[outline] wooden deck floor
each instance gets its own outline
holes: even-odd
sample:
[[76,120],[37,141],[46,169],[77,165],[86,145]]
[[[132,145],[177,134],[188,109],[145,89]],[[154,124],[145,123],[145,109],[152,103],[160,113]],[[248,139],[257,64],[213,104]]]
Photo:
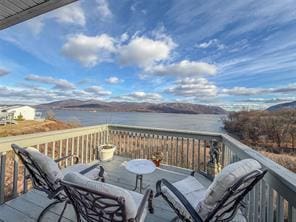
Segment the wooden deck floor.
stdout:
[[[0,206],[0,221],[15,222],[25,221],[26,222],[31,222],[35,221],[40,213],[51,201],[47,198],[45,194],[35,190],[33,190]],[[135,175],[130,173],[124,168],[123,163],[130,159],[116,156],[113,161],[101,164],[105,167],[107,173],[106,182],[131,190],[135,184]],[[144,186],[148,185],[155,191],[155,187],[156,181],[162,178],[165,178],[171,182],[175,182],[184,178],[190,174],[190,171],[185,169],[163,165],[153,173],[148,175],[144,175]],[[148,214],[145,221],[157,222],[158,221],[170,221],[175,215],[173,211],[167,206],[161,198],[156,198],[153,203],[155,211],[154,214]],[[42,221],[57,221],[63,205],[56,205],[44,216]],[[74,211],[71,205],[69,206],[64,215],[63,221],[67,222],[76,221]],[[210,182],[206,178],[201,175],[196,175],[197,178],[206,188]]]

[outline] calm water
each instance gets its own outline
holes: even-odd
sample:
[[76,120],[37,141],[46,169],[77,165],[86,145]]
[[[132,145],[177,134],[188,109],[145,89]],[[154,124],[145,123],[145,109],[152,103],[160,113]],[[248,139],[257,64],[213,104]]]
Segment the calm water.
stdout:
[[64,121],[77,122],[84,126],[88,126],[92,125],[109,123],[110,124],[121,124],[135,126],[140,126],[161,128],[176,129],[180,129],[201,131],[222,132],[222,123],[221,119],[225,116],[223,115],[207,115],[201,114],[197,115],[187,114],[178,114],[156,113],[148,113],[126,112],[98,112],[78,111],[58,110],[54,111],[56,118]]

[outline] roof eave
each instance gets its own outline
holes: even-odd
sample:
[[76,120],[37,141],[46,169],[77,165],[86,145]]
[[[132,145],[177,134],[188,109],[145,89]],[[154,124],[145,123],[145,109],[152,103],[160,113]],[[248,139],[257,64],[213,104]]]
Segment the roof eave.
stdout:
[[71,3],[76,1],[78,0],[50,0],[30,8],[17,13],[4,19],[0,20],[0,30],[2,30],[9,27],[17,24],[35,17],[45,13],[63,6]]

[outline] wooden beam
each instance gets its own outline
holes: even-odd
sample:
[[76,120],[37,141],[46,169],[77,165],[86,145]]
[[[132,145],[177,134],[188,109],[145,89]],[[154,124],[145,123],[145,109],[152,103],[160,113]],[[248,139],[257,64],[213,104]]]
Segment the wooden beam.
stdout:
[[[9,27],[25,21],[40,15],[58,8],[76,1],[78,0],[48,0],[43,3],[38,4],[35,6],[29,8],[10,16],[3,19],[0,19],[0,30],[2,30]],[[0,0],[0,5],[2,4]]]

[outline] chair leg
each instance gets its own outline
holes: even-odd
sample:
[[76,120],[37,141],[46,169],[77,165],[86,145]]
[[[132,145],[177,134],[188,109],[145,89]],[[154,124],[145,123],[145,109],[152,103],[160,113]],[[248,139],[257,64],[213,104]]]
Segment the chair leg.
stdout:
[[153,198],[154,194],[153,196],[153,191],[151,191],[149,196],[148,203],[148,208],[150,213],[153,214],[154,212],[153,203],[152,205]]
[[60,200],[56,200],[50,204],[44,209],[43,210],[40,214],[37,220],[37,222],[41,222],[41,219],[46,212],[53,206],[56,204],[63,202]]
[[58,222],[60,222],[62,220],[63,216],[68,204],[68,200],[67,202],[66,200],[62,211],[59,217]]
[[76,218],[77,222],[81,222],[80,214],[79,213],[75,206],[74,207],[73,205],[76,216]]

